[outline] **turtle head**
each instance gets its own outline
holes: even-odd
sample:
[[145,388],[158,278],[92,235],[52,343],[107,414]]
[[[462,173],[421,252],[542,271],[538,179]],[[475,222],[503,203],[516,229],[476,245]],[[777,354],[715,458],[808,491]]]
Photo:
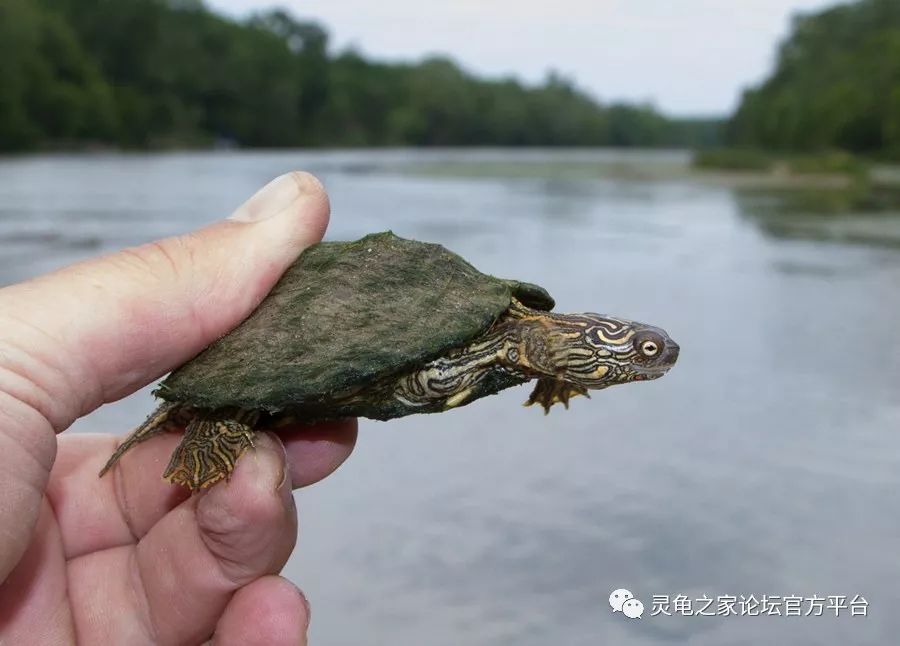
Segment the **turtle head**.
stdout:
[[568,334],[570,341],[565,379],[589,389],[600,389],[617,384],[656,379],[664,375],[675,363],[679,354],[679,346],[665,331],[657,327],[614,317],[589,313],[578,316],[580,332],[577,337]]

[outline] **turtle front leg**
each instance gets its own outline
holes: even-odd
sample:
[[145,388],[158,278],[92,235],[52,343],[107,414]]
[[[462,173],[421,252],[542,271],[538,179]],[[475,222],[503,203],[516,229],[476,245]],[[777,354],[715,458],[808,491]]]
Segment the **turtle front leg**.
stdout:
[[135,430],[123,441],[109,459],[99,474],[101,477],[114,466],[125,453],[136,445],[149,439],[158,434],[166,432],[179,431],[187,425],[193,414],[189,408],[179,403],[166,402],[161,405]]
[[548,377],[543,377],[538,379],[537,383],[528,400],[525,402],[525,406],[530,406],[536,403],[540,404],[544,409],[544,415],[548,414],[551,407],[557,403],[562,403],[567,410],[569,399],[574,396],[583,395],[590,398],[588,391],[582,386],[570,382]]
[[208,487],[224,479],[229,480],[239,458],[249,448],[253,447],[253,437],[255,433],[252,421],[229,418],[196,418],[188,425],[181,443],[177,447],[163,476],[172,483],[184,485],[193,491]]

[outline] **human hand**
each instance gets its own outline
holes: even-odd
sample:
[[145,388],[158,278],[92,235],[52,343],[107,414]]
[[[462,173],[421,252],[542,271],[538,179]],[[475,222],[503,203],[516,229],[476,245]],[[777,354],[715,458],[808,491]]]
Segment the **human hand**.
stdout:
[[278,573],[293,550],[298,526],[291,489],[325,478],[348,457],[356,438],[356,422],[320,424],[301,433],[258,434],[255,450],[239,461],[230,481],[196,495],[161,480],[162,470],[180,438],[168,434],[134,448],[105,479],[96,475],[118,443],[115,436],[75,434],[55,437],[79,417],[142,388],[191,357],[247,317],[304,247],[321,239],[328,221],[328,200],[320,184],[310,174],[294,173],[277,178],[226,220],[185,236],[160,241],[80,264],[0,291],[0,644],[199,644],[211,638],[213,644],[304,644],[309,615],[304,596]]

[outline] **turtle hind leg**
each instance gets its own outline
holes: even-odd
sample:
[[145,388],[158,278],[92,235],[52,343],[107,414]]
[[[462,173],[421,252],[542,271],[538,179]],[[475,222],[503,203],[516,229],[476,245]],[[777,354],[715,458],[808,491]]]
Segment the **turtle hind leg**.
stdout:
[[161,433],[181,430],[189,421],[192,414],[190,409],[178,403],[166,402],[161,405],[136,429],[120,444],[99,473],[100,478],[114,466],[125,453],[135,446]]
[[223,479],[229,480],[239,457],[249,448],[253,447],[253,436],[255,432],[251,423],[228,418],[196,418],[188,425],[181,443],[177,447],[163,476],[174,484],[181,484],[194,491],[211,486]]
[[537,383],[525,405],[530,406],[536,403],[540,404],[544,409],[544,415],[548,414],[551,407],[557,403],[562,403],[567,410],[570,397],[581,395],[591,398],[586,388],[573,383],[549,377],[543,377],[538,379]]

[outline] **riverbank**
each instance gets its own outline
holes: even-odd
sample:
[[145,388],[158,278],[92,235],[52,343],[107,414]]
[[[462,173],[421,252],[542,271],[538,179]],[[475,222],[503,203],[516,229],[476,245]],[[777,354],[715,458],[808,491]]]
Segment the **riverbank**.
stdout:
[[476,179],[481,178],[576,180],[607,180],[664,182],[684,181],[742,189],[781,190],[805,192],[818,191],[850,192],[862,199],[871,192],[900,191],[900,165],[878,164],[840,153],[783,157],[769,156],[764,153],[721,155],[712,151],[694,152],[683,150],[538,148],[506,149],[451,149],[426,149],[411,164],[400,154],[390,164],[397,172],[435,177]]
[[870,160],[841,151],[803,154],[781,153],[750,149],[735,149],[724,148],[698,151],[694,153],[691,162],[692,169],[706,180],[740,187],[765,188],[830,189],[835,190],[870,187],[875,188],[900,187],[900,164],[889,164]]

